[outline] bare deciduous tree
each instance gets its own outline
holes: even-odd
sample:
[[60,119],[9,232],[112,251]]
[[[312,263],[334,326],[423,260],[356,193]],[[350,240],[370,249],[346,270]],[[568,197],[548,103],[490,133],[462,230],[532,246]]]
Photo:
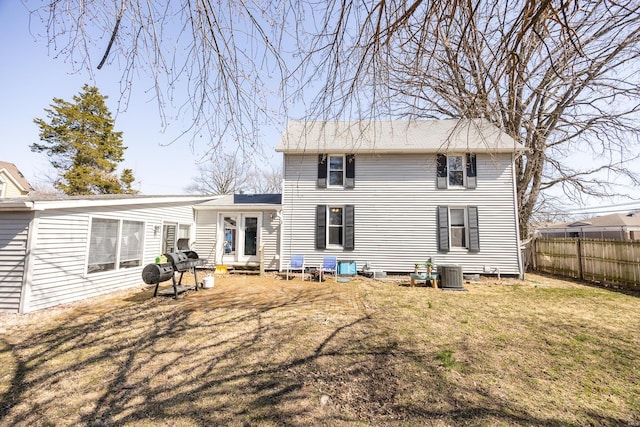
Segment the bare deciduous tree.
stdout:
[[[309,119],[404,117],[451,117],[488,119],[525,145],[528,151],[517,159],[517,190],[522,234],[543,191],[560,185],[569,196],[613,194],[609,185],[623,176],[635,184],[637,177],[627,164],[636,157],[640,80],[638,70],[640,6],[636,0],[621,3],[614,0],[483,0],[456,0],[452,2],[416,0],[327,1],[188,1],[124,0],[98,4],[87,0],[57,0],[37,9],[47,25],[50,45],[82,66],[93,68],[92,57],[101,58],[99,66],[119,66],[124,70],[122,84],[125,96],[136,72],[147,69],[153,78],[160,109],[184,87],[189,95],[177,105],[194,117],[193,131],[210,134],[213,148],[228,135],[244,150],[260,149],[258,123],[281,120],[291,102],[301,102]],[[571,158],[579,151],[595,154],[601,161],[593,168]],[[278,102],[268,102],[277,93]]]
[[[559,185],[568,197],[613,195],[615,191],[610,184],[623,178],[635,185],[639,180],[630,166],[638,157],[640,82],[637,70],[640,54],[640,8],[607,0],[594,0],[587,2],[566,2],[559,8],[548,8],[549,2],[455,2],[455,6],[436,8],[435,13],[442,17],[437,28],[424,29],[422,21],[411,19],[388,48],[391,98],[399,111],[407,116],[437,118],[448,117],[483,118],[495,123],[528,149],[516,162],[517,195],[520,212],[520,229],[524,235],[542,191]],[[597,163],[590,162],[590,157],[598,157]]]
[[267,170],[258,169],[251,161],[243,159],[239,153],[218,153],[198,165],[198,175],[193,178],[193,182],[185,189],[188,193],[211,194],[232,194],[241,192],[252,193],[279,193],[281,189],[282,174],[273,169]]

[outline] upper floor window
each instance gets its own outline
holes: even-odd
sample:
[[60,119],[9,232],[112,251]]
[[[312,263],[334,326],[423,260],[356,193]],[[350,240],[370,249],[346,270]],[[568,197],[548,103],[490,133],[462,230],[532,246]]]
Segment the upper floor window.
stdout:
[[321,188],[334,187],[353,188],[355,185],[355,155],[342,155],[320,154],[318,157],[318,163],[317,186]]
[[343,186],[344,180],[344,156],[338,156],[330,155],[328,164],[329,170],[329,186]]
[[463,156],[447,156],[448,176],[448,186],[464,186],[464,169]]
[[456,187],[476,188],[476,155],[472,153],[468,153],[465,155],[451,155],[437,154],[437,188],[442,189]]

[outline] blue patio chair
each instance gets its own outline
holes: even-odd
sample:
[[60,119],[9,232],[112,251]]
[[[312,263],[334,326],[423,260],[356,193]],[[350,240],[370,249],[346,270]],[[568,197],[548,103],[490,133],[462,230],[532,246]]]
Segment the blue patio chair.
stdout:
[[319,282],[325,274],[333,274],[335,280],[337,281],[337,257],[333,256],[325,256],[323,259],[323,263],[320,269],[322,274],[318,274]]
[[304,276],[305,266],[304,255],[292,255],[286,269],[286,276],[288,281],[291,272],[297,271],[301,271],[302,279],[304,282]]

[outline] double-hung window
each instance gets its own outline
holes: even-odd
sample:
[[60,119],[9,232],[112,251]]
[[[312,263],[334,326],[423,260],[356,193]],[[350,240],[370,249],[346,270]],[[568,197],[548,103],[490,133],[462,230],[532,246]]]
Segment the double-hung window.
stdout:
[[328,235],[328,244],[334,246],[343,246],[344,238],[344,230],[343,211],[343,207],[329,207]]
[[142,262],[144,229],[144,222],[99,218],[92,218],[91,225],[88,253],[87,273],[91,273],[140,266]]
[[480,251],[478,216],[478,208],[475,206],[459,207],[438,206],[437,211],[438,237],[438,250],[442,252],[447,252],[454,249],[466,249],[472,252],[476,252]]
[[477,183],[476,174],[476,155],[472,153],[468,153],[464,155],[460,154],[448,154],[450,155],[440,154],[437,155],[437,188],[441,189],[466,187],[471,189],[476,188]]
[[467,248],[467,241],[466,212],[464,208],[450,208],[449,212],[450,218],[450,235],[451,247],[463,248]]
[[344,182],[344,157],[342,156],[329,155],[329,160],[328,164],[329,170],[328,174],[329,176],[329,186],[343,186]]
[[462,187],[464,184],[464,177],[463,156],[447,156],[448,176],[448,184],[450,187],[454,186],[458,186]]
[[329,154],[320,154],[318,157],[318,163],[317,186],[320,188],[335,187],[346,188],[355,188],[355,155]]
[[339,248],[346,250],[354,250],[354,205],[337,206],[317,205],[316,210],[315,244],[316,249]]

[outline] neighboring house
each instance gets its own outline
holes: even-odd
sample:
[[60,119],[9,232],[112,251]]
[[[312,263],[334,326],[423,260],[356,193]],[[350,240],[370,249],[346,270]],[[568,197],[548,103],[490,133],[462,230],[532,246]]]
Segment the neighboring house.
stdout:
[[359,270],[366,264],[372,269],[390,272],[411,272],[415,263],[432,258],[436,265],[453,264],[462,266],[464,273],[522,274],[514,168],[514,160],[523,147],[496,127],[483,120],[434,120],[423,121],[319,122],[290,122],[275,150],[284,154],[283,216],[281,265],[285,267],[292,254],[304,254],[306,265],[321,265],[324,256],[334,255],[343,260],[355,261]]
[[555,224],[547,224],[536,227],[536,236],[544,238],[572,238],[576,237],[587,238],[612,239],[621,240],[640,240],[640,213],[635,212],[625,213],[620,213],[610,214],[577,221]]
[[238,194],[223,196],[216,200],[200,204],[195,206],[196,222],[195,250],[210,261],[210,266],[217,265],[224,265],[239,268],[259,268],[261,259],[265,270],[277,270],[281,267],[279,263],[281,214],[281,194]]
[[25,196],[34,189],[32,187],[26,179],[13,163],[11,163],[0,161],[0,198],[9,198]]
[[141,272],[145,265],[154,262],[156,256],[176,248],[180,239],[194,239],[194,206],[212,200],[216,196],[146,196],[113,195],[84,197],[17,198],[0,200],[0,312],[27,312],[90,297],[141,284]]

